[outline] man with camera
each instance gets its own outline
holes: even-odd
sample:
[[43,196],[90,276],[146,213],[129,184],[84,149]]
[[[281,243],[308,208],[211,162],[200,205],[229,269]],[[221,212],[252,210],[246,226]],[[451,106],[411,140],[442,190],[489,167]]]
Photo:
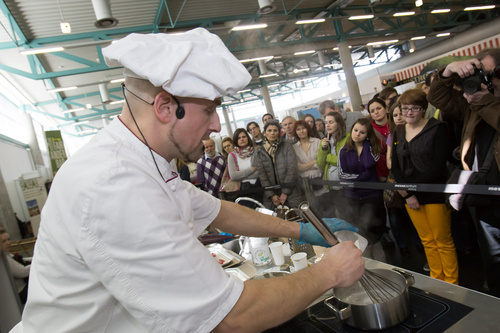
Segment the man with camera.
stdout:
[[[432,84],[427,98],[429,102],[438,108],[446,116],[463,122],[463,126],[461,142],[459,149],[461,162],[464,170],[478,171],[485,163],[491,145],[493,145],[493,157],[490,166],[486,174],[486,185],[500,185],[500,139],[497,135],[500,131],[500,49],[496,49],[486,49],[477,54],[473,59],[451,63],[441,70]],[[500,195],[484,196],[484,201],[487,205],[479,207],[468,207],[475,209],[475,220],[487,283],[491,294],[500,298]],[[461,90],[456,89],[457,85]]]

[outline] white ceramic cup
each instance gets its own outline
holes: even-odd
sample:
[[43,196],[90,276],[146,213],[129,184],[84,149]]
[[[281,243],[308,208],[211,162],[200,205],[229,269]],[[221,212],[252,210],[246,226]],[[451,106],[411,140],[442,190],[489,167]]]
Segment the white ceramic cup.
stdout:
[[274,264],[278,266],[283,265],[285,261],[284,262],[283,244],[280,240],[279,242],[275,242],[270,244],[269,246],[274,262]]
[[269,251],[268,242],[268,238],[264,237],[250,237],[250,245],[252,257],[253,262],[255,266],[268,265],[271,261],[271,257]]
[[308,267],[307,258],[307,254],[304,252],[300,252],[293,254],[291,257],[295,270],[295,271],[299,271],[300,270]]

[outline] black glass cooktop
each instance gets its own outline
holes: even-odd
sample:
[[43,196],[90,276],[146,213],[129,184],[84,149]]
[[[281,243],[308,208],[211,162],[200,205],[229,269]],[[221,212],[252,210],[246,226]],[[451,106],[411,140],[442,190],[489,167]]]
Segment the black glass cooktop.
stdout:
[[[392,333],[403,332],[418,333],[431,332],[442,332],[450,327],[473,310],[473,308],[416,288],[410,287],[410,303],[412,308],[409,317],[398,325],[378,332],[388,332]],[[333,332],[346,333],[367,332],[348,326],[336,318],[333,311],[328,308],[322,301],[304,311],[291,320],[279,326],[265,331],[270,333],[279,332],[285,332],[290,333],[294,332],[301,333]]]

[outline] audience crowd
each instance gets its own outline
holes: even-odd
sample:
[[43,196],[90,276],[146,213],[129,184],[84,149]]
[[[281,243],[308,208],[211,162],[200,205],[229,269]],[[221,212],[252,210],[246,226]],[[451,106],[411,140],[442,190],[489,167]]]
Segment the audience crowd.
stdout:
[[[318,109],[320,116],[315,118],[312,114],[300,115],[301,120],[289,115],[278,122],[271,113],[262,116],[263,133],[257,121],[248,122],[246,129],[237,129],[232,139],[224,138],[223,143],[227,167],[232,178],[247,184],[240,189],[253,189],[240,195],[253,197],[270,209],[283,207],[296,208],[305,200],[323,217],[340,217],[356,226],[369,243],[364,255],[381,261],[385,260],[384,247],[397,245],[403,258],[411,255],[408,248],[411,244],[418,250],[424,252],[428,263],[423,269],[430,271],[430,276],[454,284],[459,284],[457,252],[456,243],[463,252],[471,245],[460,241],[460,231],[453,232],[453,223],[475,224],[479,232],[481,250],[489,289],[493,295],[500,296],[498,288],[500,277],[499,256],[500,240],[498,204],[474,216],[474,207],[458,212],[450,209],[445,193],[389,190],[346,186],[316,180],[352,182],[422,184],[445,184],[453,169],[461,166],[466,170],[479,171],[492,144],[498,149],[499,99],[500,91],[499,76],[500,54],[498,48],[482,51],[472,60],[450,64],[436,73],[429,74],[425,82],[403,92],[401,97],[396,89],[388,87],[377,94],[359,111],[342,110],[331,99],[320,103]],[[462,93],[453,75],[468,76],[462,73],[472,68],[471,64],[485,68],[491,75],[495,89],[494,94],[483,87],[473,94]],[[486,184],[500,184],[498,153],[486,177]],[[472,140],[480,140],[485,143],[474,153]],[[221,198],[233,200],[239,196],[237,192],[230,196],[221,192]],[[227,155],[226,148],[231,140],[235,150]],[[198,162],[206,163],[207,155]],[[387,236],[388,229],[392,234],[392,238]]]

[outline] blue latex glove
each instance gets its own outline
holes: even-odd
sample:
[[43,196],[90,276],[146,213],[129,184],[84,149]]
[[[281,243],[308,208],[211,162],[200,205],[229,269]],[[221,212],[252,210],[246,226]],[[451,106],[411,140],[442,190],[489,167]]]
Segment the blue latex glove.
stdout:
[[[301,225],[300,232],[300,236],[298,244],[303,244],[307,243],[320,246],[327,247],[331,247],[317,230],[312,223],[298,223]],[[358,228],[357,228],[344,220],[337,218],[323,218],[323,220],[332,231],[332,232],[336,232],[342,230],[348,230],[354,232],[358,232]]]

